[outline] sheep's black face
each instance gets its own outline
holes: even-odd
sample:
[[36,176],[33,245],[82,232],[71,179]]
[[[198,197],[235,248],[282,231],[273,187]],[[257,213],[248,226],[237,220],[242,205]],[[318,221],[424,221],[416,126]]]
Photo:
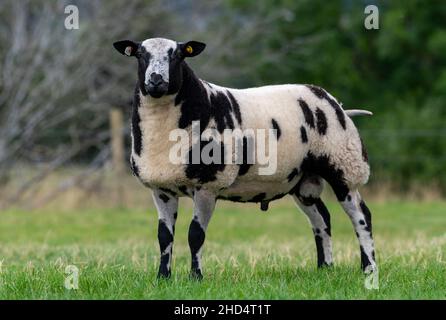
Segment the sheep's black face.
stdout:
[[160,38],[146,39],[141,43],[137,43],[127,40],[115,42],[114,47],[122,54],[136,57],[138,61],[138,76],[140,89],[143,95],[149,95],[154,98],[159,98],[164,95],[169,95],[177,93],[181,87],[182,81],[182,70],[181,65],[185,57],[191,57],[197,55],[204,50],[205,44],[194,41],[190,41],[186,43],[178,43],[171,40]]

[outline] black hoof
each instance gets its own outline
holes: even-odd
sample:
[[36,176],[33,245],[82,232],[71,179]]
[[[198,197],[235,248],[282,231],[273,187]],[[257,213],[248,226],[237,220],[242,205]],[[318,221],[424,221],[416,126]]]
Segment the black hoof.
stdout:
[[190,273],[190,279],[194,280],[198,280],[199,281],[203,279],[203,276],[200,270],[192,270]]
[[365,275],[369,275],[377,272],[378,268],[377,268],[376,264],[369,264],[364,266],[362,263],[361,268],[362,270]]
[[160,268],[159,273],[158,271],[157,279],[169,279],[171,276],[171,271],[169,270],[163,269],[165,268]]
[[331,262],[330,264],[325,262],[321,263],[318,263],[318,269],[329,269],[333,267],[333,265]]

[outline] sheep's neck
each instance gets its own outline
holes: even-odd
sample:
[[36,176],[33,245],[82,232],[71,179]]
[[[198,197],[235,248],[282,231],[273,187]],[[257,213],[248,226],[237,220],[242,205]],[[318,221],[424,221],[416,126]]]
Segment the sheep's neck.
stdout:
[[173,97],[164,97],[157,99],[155,104],[154,101],[156,99],[141,96],[141,104],[138,110],[140,121],[140,126],[142,134],[143,143],[146,150],[150,149],[154,152],[159,153],[169,147],[169,134],[173,129],[177,128],[178,108],[174,106],[174,102]]
[[181,87],[179,91],[175,97],[175,104],[177,105],[186,99],[190,99],[193,95],[194,100],[207,99],[202,89],[202,83],[198,77],[194,73],[190,67],[184,62],[183,62],[181,66],[182,70],[182,79],[181,83],[182,83]]

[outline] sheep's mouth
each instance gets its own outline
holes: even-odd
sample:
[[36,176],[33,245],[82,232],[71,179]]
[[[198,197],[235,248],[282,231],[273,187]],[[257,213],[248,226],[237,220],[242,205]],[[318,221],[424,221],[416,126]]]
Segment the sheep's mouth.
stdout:
[[150,84],[146,86],[146,90],[149,95],[154,98],[159,98],[166,94],[168,89],[168,85],[164,83],[161,85],[154,86]]
[[158,98],[162,97],[165,93],[166,92],[158,91],[150,91],[148,92],[150,96],[154,98]]

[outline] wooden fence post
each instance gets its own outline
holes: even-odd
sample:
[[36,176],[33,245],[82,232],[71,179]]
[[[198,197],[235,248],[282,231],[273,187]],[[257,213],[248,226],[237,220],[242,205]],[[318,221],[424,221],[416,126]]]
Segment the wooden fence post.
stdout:
[[123,186],[123,179],[125,172],[125,162],[124,131],[124,127],[123,112],[118,108],[113,108],[110,112],[110,120],[112,161],[112,168],[114,180],[113,182],[116,186],[116,198],[119,206],[123,206],[124,195],[123,193],[125,189]]

